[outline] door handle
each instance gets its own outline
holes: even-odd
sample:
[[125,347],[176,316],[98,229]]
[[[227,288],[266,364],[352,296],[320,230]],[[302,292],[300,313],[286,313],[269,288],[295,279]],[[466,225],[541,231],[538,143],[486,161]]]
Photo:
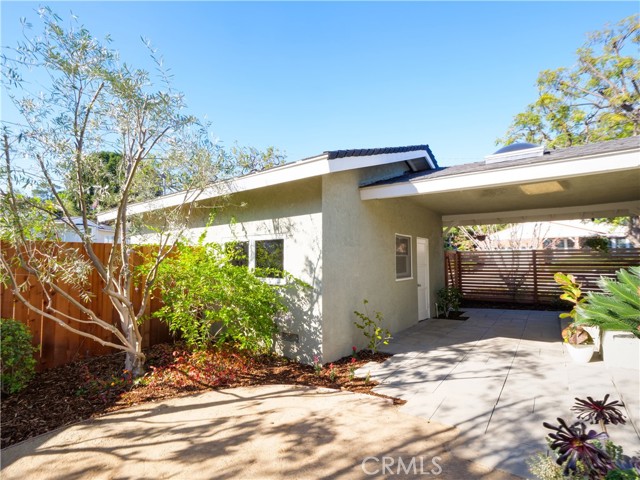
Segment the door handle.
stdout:
[[421,287],[421,284],[417,284],[418,287]]

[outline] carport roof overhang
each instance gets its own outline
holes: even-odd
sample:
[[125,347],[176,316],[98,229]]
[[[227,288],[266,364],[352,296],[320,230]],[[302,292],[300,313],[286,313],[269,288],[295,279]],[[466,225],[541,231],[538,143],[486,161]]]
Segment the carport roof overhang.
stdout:
[[549,152],[540,157],[487,165],[483,162],[446,168],[397,178],[362,187],[360,191],[361,199],[367,201],[401,198],[420,204],[441,215],[445,226],[498,223],[510,223],[578,218],[608,217],[640,214],[640,138],[627,139]]

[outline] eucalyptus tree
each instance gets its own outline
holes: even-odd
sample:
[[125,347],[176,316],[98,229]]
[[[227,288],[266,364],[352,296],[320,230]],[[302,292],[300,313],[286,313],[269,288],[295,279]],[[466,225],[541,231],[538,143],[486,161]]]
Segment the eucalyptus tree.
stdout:
[[[0,230],[3,246],[0,258],[0,278],[29,309],[69,330],[107,346],[126,352],[126,368],[137,376],[142,374],[145,357],[142,351],[141,324],[150,299],[160,264],[171,254],[193,211],[194,203],[202,189],[234,170],[232,159],[210,137],[207,125],[187,113],[183,94],[174,90],[161,60],[147,42],[149,58],[159,73],[154,75],[121,62],[109,39],[99,40],[74,20],[68,26],[48,8],[41,8],[38,12],[43,31],[34,36],[31,24],[24,22],[24,39],[2,53],[2,85],[17,110],[20,120],[2,125],[2,160],[0,189],[2,209]],[[115,209],[114,240],[107,260],[98,256],[90,234],[89,221],[105,209]],[[182,201],[157,213],[133,217],[127,211],[128,203],[157,197],[159,185],[181,194]],[[152,229],[159,244],[141,278],[137,278],[131,262],[136,250],[130,241],[132,236]],[[119,326],[99,317],[89,306],[91,295],[90,277],[94,271],[98,273],[102,289],[118,314]],[[81,238],[82,248],[73,248],[49,240],[56,240],[60,224]],[[41,286],[45,296],[45,305],[32,303],[24,291],[32,281]],[[81,315],[71,316],[68,310],[55,309],[54,294],[65,298]],[[96,329],[79,329],[76,324],[89,324],[103,330],[103,335],[90,333]],[[136,304],[133,299],[137,288],[142,289],[142,303]],[[28,282],[17,275],[18,268],[28,273]],[[114,152],[112,158],[99,152]],[[34,189],[47,195],[32,195]],[[71,295],[65,285],[77,292]]]

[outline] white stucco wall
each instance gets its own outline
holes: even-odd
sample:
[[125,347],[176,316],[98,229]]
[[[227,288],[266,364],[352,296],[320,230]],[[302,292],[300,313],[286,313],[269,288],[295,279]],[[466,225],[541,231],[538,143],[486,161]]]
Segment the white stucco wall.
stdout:
[[[400,175],[408,167],[403,163],[337,173],[234,194],[224,202],[213,199],[197,203],[188,234],[195,241],[204,231],[206,240],[220,242],[284,238],[284,269],[312,286],[288,299],[291,310],[287,317],[279,320],[279,327],[289,340],[279,337],[276,347],[277,352],[309,364],[317,355],[323,363],[335,360],[350,353],[352,346],[366,348],[366,338],[354,325],[354,310],[363,311],[363,300],[367,298],[370,317],[380,310],[384,317],[384,326],[395,333],[418,322],[416,239],[420,236],[429,240],[429,276],[431,313],[435,311],[435,292],[444,284],[442,233],[441,217],[409,199],[361,201],[359,191],[359,184]],[[413,279],[397,281],[395,273],[395,234],[411,235]],[[215,221],[209,226],[209,216],[216,211]],[[223,203],[227,206],[218,208]]]
[[[362,311],[364,298],[368,300],[369,315],[373,317],[375,311],[380,311],[384,317],[383,325],[393,333],[415,324],[418,320],[416,266],[416,236],[429,239],[429,279],[432,314],[435,307],[435,293],[444,283],[443,266],[442,224],[440,216],[406,199],[361,201],[358,186],[370,176],[376,176],[381,173],[371,169],[331,174],[323,177],[322,190],[323,234],[323,361],[331,361],[350,353],[353,345],[362,348],[366,347],[366,339],[354,325],[354,310]],[[395,274],[395,234],[411,235],[412,239],[412,257],[413,279],[397,281]]]
[[310,288],[299,291],[296,295],[289,295],[287,300],[291,310],[289,314],[277,323],[282,333],[297,335],[297,342],[284,340],[279,336],[276,346],[278,352],[306,363],[311,363],[315,355],[322,356],[321,320],[322,316],[322,247],[321,178],[314,178],[232,195],[228,200],[230,204],[219,211],[212,226],[206,227],[213,205],[202,202],[192,220],[189,235],[195,240],[206,230],[206,240],[222,243],[230,241],[284,239],[284,268],[292,275],[309,284]]

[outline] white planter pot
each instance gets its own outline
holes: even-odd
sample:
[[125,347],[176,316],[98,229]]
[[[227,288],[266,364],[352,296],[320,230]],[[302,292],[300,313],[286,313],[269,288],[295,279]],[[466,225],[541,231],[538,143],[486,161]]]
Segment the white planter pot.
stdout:
[[586,331],[590,334],[594,342],[593,347],[594,352],[598,352],[601,353],[601,331],[599,327],[593,326],[585,326],[584,329]]
[[584,364],[589,363],[593,355],[594,351],[594,345],[576,345],[565,343],[566,349],[569,354],[574,362]]
[[634,336],[631,332],[608,330],[602,333],[602,343],[603,359],[606,364],[611,367],[640,370],[640,339]]

